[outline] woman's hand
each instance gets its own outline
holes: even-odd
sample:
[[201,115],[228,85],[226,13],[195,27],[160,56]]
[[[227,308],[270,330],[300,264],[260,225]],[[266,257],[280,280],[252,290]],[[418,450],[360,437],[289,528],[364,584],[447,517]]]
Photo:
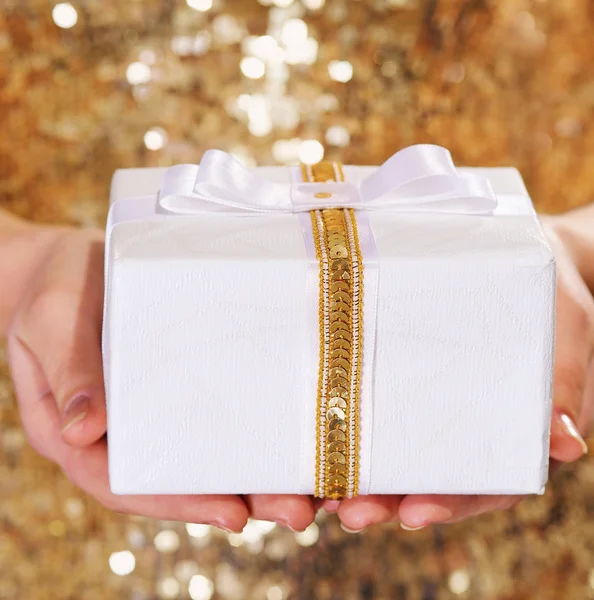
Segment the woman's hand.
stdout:
[[[103,233],[95,230],[45,229],[38,234],[28,225],[21,228],[29,241],[25,244],[21,235],[14,234],[13,220],[0,214],[0,244],[5,250],[2,260],[12,260],[9,284],[18,292],[11,308],[12,318],[8,333],[9,359],[24,428],[31,444],[39,453],[60,466],[71,481],[108,508],[120,512],[162,519],[211,524],[227,530],[241,531],[249,516],[258,519],[275,521],[297,530],[303,530],[314,518],[314,505],[310,497],[300,496],[116,496],[110,492],[107,468],[106,415],[101,353],[102,304],[103,300]],[[2,237],[4,225],[10,221],[12,234]],[[16,250],[13,254],[6,253],[7,248]],[[35,246],[33,255],[27,250]]]
[[[594,299],[584,278],[594,287],[590,278],[594,264],[594,206],[581,213],[569,213],[565,216],[544,218],[543,223],[556,256],[557,272],[556,346],[553,399],[554,403],[550,447],[551,463],[576,461],[588,450],[581,434],[587,434],[594,408]],[[358,531],[373,523],[399,521],[404,529],[419,529],[431,524],[455,522],[490,511],[509,508],[522,499],[518,496],[420,495],[402,496],[362,496],[337,503],[326,501],[323,506],[330,511],[337,511],[343,525],[348,530]],[[582,225],[572,227],[572,219],[576,219],[575,223],[591,221],[591,229]]]

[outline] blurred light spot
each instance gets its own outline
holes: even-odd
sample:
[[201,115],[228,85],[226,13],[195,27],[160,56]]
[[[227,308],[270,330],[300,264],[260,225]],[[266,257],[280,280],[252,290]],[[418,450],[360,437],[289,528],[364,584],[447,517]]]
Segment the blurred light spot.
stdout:
[[124,551],[120,552],[112,553],[109,559],[109,566],[113,573],[120,576],[125,576],[130,574],[134,571],[136,563],[134,555],[129,551]]
[[192,50],[195,55],[200,55],[205,54],[208,50],[210,46],[211,42],[211,34],[205,30],[198,33],[195,37],[193,41]]
[[81,517],[84,513],[85,509],[85,505],[83,501],[79,498],[69,498],[66,502],[64,508],[65,513],[72,519],[76,519]]
[[280,163],[288,163],[297,162],[299,159],[299,152],[302,140],[295,138],[296,139],[284,140],[279,140],[275,142],[272,148],[272,153],[275,160]]
[[591,569],[589,575],[588,580],[588,584],[590,588],[594,590],[594,569]]
[[64,522],[59,520],[54,520],[49,523],[48,528],[50,534],[55,537],[63,537],[66,531],[66,527]]
[[461,63],[453,63],[448,65],[444,68],[443,75],[443,80],[447,82],[456,84],[460,83],[464,80],[465,76],[465,66]]
[[306,8],[310,10],[317,10],[323,7],[325,3],[325,0],[302,0],[303,3],[305,7]]
[[133,526],[128,530],[127,535],[127,540],[130,545],[134,548],[140,548],[144,546],[146,541],[145,536],[141,529],[137,526]]
[[246,594],[244,592],[244,582],[239,578],[235,569],[230,565],[226,563],[219,563],[216,569],[215,577],[217,593],[224,598],[239,600],[246,598]]
[[180,595],[181,589],[180,583],[173,577],[167,577],[158,581],[157,590],[160,597],[167,599],[172,599],[176,598]]
[[458,595],[464,594],[468,590],[470,586],[470,578],[468,572],[464,570],[459,569],[451,573],[448,579],[448,586],[450,590],[454,593]]
[[279,561],[285,559],[289,552],[289,546],[286,541],[279,537],[274,537],[268,541],[265,548],[265,553],[267,557],[271,560],[275,561]]
[[287,47],[285,54],[285,59],[287,63],[292,65],[299,64],[313,64],[316,62],[318,53],[318,42],[313,38],[308,38],[301,43]]
[[297,18],[289,19],[283,24],[281,32],[281,41],[288,46],[302,43],[308,38],[308,28],[306,23],[302,20]]
[[242,73],[247,77],[253,79],[258,79],[264,76],[265,72],[265,66],[262,60],[256,57],[244,57],[241,61],[240,66]]
[[128,81],[131,85],[137,85],[146,83],[151,80],[151,68],[146,64],[142,62],[138,61],[130,64],[127,68],[126,73],[126,77]]
[[579,120],[573,117],[565,117],[558,120],[555,125],[554,129],[556,134],[560,137],[565,138],[578,137],[582,132],[582,126]]
[[272,60],[279,59],[282,51],[277,42],[272,36],[266,35],[262,36],[250,36],[244,39],[243,46],[245,52],[262,60],[267,62]]
[[210,600],[214,591],[214,587],[211,580],[201,575],[196,575],[191,578],[188,590],[192,600]]
[[148,65],[154,65],[157,59],[156,54],[153,50],[149,49],[145,49],[140,52],[139,57],[140,61]]
[[527,11],[519,11],[516,15],[514,20],[517,26],[522,29],[526,31],[534,30],[536,26],[535,19],[531,13]]
[[198,573],[198,566],[196,562],[191,560],[183,560],[176,564],[174,570],[175,575],[179,580],[188,582],[192,577]]
[[272,130],[273,126],[271,120],[268,118],[264,118],[259,120],[250,120],[248,124],[248,129],[251,134],[256,137],[264,137],[269,134]]
[[201,538],[209,536],[211,531],[211,526],[204,524],[200,524],[186,523],[186,530],[189,536],[196,538]]
[[242,28],[240,27],[236,18],[228,14],[222,14],[215,18],[212,25],[215,36],[220,42],[227,44],[233,44],[239,42],[244,35]]
[[231,533],[229,534],[228,535],[228,540],[230,545],[234,547],[239,547],[243,545],[244,541],[240,533]]
[[330,76],[333,80],[345,83],[351,80],[353,75],[353,67],[351,63],[347,61],[342,61],[334,60],[329,63],[328,68]]
[[318,541],[319,537],[319,530],[318,526],[314,523],[313,523],[302,532],[295,533],[295,538],[298,544],[302,546],[310,546],[314,544]]
[[180,543],[179,535],[175,531],[169,530],[163,530],[158,533],[155,537],[154,542],[155,547],[159,552],[166,553],[170,553],[174,552],[179,549]]
[[152,128],[145,133],[144,137],[144,141],[145,145],[149,150],[156,151],[162,149],[165,145],[167,141],[167,134],[163,129],[159,128]]
[[326,111],[337,110],[340,105],[337,97],[331,94],[323,94],[315,100],[316,109],[322,111]]
[[56,25],[61,28],[68,29],[74,27],[78,20],[78,14],[75,8],[69,3],[57,3],[52,10],[52,17]]
[[382,64],[381,68],[381,72],[384,76],[389,78],[393,77],[397,75],[399,71],[399,64],[395,61],[387,61]]
[[213,0],[186,0],[188,6],[196,10],[204,12],[210,10],[213,5]]
[[336,125],[329,128],[326,133],[326,139],[327,143],[334,146],[343,147],[347,146],[350,142],[350,134],[344,126]]
[[268,589],[266,596],[266,600],[283,600],[284,596],[283,592],[281,588],[277,586],[273,586]]
[[284,8],[288,7],[293,4],[294,0],[273,0],[273,4],[278,7]]

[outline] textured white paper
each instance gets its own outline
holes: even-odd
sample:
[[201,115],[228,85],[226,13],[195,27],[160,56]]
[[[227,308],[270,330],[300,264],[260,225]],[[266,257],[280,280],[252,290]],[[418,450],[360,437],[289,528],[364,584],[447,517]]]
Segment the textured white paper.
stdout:
[[[108,403],[110,479],[114,493],[313,493],[314,475],[316,379],[304,376],[317,362],[317,356],[305,356],[309,305],[305,293],[307,262],[298,215],[155,217],[155,202],[164,169],[119,170],[114,178],[108,238],[104,340],[104,358]],[[498,216],[464,216],[368,213],[378,250],[380,276],[372,423],[362,418],[361,429],[369,476],[361,493],[538,493],[547,479],[554,325],[554,261],[520,177],[515,169],[461,169],[489,177],[499,197]],[[284,169],[261,169],[271,179],[289,177]],[[309,488],[302,478],[302,460],[311,461]]]

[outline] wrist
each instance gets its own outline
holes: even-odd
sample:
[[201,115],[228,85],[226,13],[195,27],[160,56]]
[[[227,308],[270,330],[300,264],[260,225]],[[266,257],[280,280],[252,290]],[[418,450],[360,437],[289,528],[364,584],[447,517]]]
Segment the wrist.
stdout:
[[34,224],[9,216],[2,214],[0,220],[0,280],[8,283],[0,296],[0,338],[5,335],[15,310],[29,283],[47,256],[52,246],[70,229],[66,227],[53,227]]

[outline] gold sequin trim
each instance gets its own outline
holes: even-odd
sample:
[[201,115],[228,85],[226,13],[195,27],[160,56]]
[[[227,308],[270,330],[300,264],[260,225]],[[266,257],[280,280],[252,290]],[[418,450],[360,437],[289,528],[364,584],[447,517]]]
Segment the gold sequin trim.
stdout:
[[[316,423],[316,473],[315,496],[338,500],[357,495],[359,471],[359,409],[362,355],[362,302],[363,266],[354,211],[349,209],[322,209],[311,211],[312,228],[319,266],[319,321],[320,353]],[[312,166],[301,165],[304,182],[344,181],[342,166],[337,163],[323,162]]]

